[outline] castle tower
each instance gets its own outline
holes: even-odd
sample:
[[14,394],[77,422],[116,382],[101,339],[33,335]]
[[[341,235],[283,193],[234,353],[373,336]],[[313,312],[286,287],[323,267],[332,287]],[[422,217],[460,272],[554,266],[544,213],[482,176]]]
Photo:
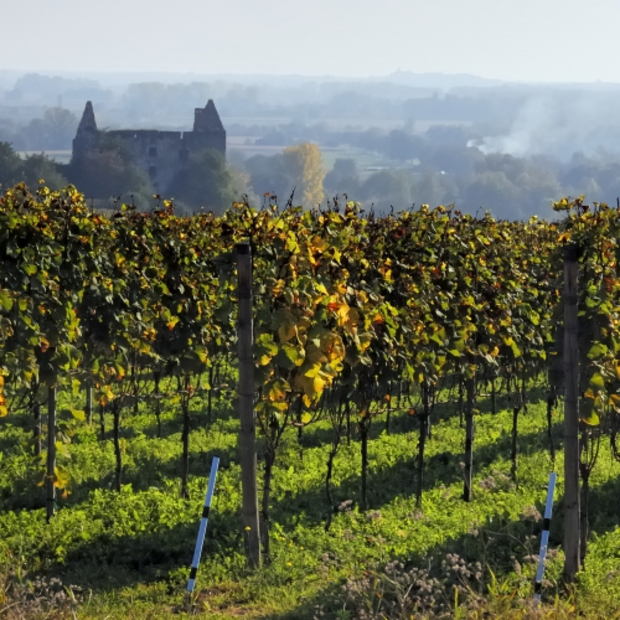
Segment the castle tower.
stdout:
[[87,154],[93,147],[96,141],[98,134],[98,130],[91,100],[87,102],[82,117],[77,130],[75,139],[73,141],[73,158],[78,159]]
[[210,98],[205,108],[195,108],[195,114],[193,132],[193,145],[194,150],[209,148],[216,149],[225,156],[226,152],[226,133],[213,101]]

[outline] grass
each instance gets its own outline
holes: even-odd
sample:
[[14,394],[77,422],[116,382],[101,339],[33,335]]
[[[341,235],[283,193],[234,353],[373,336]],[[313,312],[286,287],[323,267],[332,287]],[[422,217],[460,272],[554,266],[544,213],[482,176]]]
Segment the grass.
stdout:
[[[392,420],[391,434],[386,434],[383,419],[374,420],[369,448],[369,512],[359,511],[361,448],[355,438],[337,454],[332,491],[341,508],[325,532],[328,508],[323,484],[331,431],[325,421],[306,428],[300,441],[293,429],[286,435],[276,463],[272,501],[272,562],[254,574],[245,568],[239,513],[240,475],[236,450],[237,423],[229,402],[219,401],[217,420],[209,425],[197,400],[192,415],[190,500],[179,500],[181,420],[170,405],[163,416],[163,437],[157,438],[154,416],[142,404],[137,416],[127,410],[124,417],[124,486],[120,495],[112,491],[114,460],[111,439],[98,440],[99,424],[66,423],[73,435],[61,451],[59,462],[72,476],[72,489],[49,524],[45,524],[42,489],[36,486],[42,464],[31,457],[29,419],[19,414],[0,421],[0,615],[9,618],[166,618],[184,615],[184,592],[212,455],[222,459],[193,606],[194,612],[208,618],[380,618],[405,618],[430,612],[448,617],[577,617],[620,618],[620,532],[617,499],[620,494],[620,468],[604,443],[592,480],[591,542],[585,567],[574,592],[568,598],[562,585],[561,521],[562,455],[559,450],[555,469],[559,473],[544,594],[545,605],[538,611],[531,605],[533,580],[546,487],[551,465],[545,432],[545,402],[533,392],[529,412],[520,417],[518,483],[509,480],[511,412],[506,408],[493,416],[482,399],[476,421],[474,501],[463,503],[461,467],[464,433],[450,405],[436,411],[432,439],[427,445],[426,485],[421,508],[414,505],[418,420],[405,414]],[[554,426],[556,446],[561,447],[561,419]]]

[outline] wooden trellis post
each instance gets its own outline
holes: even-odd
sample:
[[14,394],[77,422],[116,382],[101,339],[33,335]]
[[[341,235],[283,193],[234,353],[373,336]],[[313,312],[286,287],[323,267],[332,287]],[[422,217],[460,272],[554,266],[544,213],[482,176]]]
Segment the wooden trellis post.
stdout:
[[565,247],[564,260],[564,290],[563,294],[564,310],[564,362],[565,396],[564,445],[564,547],[565,555],[564,576],[567,583],[573,583],[580,566],[580,502],[579,479],[579,374],[578,331],[578,265],[577,248],[573,243]]
[[255,392],[254,383],[252,273],[251,245],[247,242],[237,244],[236,248],[238,279],[238,343],[239,373],[238,396],[240,423],[239,445],[242,485],[242,516],[247,563],[249,567],[254,568],[260,566],[260,538],[257,481],[256,424],[254,405]]

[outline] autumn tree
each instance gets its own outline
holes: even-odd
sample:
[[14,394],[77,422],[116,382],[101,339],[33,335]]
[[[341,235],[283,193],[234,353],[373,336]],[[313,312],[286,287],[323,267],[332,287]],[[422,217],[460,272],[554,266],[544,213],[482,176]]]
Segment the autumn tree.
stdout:
[[283,153],[284,162],[290,177],[294,180],[298,189],[299,202],[308,207],[315,207],[324,200],[323,182],[325,175],[320,151],[317,145],[313,143],[303,143],[296,146],[286,148]]

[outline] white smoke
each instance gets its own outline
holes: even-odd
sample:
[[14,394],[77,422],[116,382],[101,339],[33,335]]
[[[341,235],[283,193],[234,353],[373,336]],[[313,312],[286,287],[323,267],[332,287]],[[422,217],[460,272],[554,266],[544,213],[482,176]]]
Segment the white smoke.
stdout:
[[616,151],[620,145],[620,115],[614,101],[618,99],[616,93],[589,93],[560,90],[530,97],[520,109],[508,134],[484,137],[482,143],[476,145],[485,153],[505,153],[520,157],[545,154],[555,156],[564,161],[570,158],[574,152],[592,153],[601,149]]

